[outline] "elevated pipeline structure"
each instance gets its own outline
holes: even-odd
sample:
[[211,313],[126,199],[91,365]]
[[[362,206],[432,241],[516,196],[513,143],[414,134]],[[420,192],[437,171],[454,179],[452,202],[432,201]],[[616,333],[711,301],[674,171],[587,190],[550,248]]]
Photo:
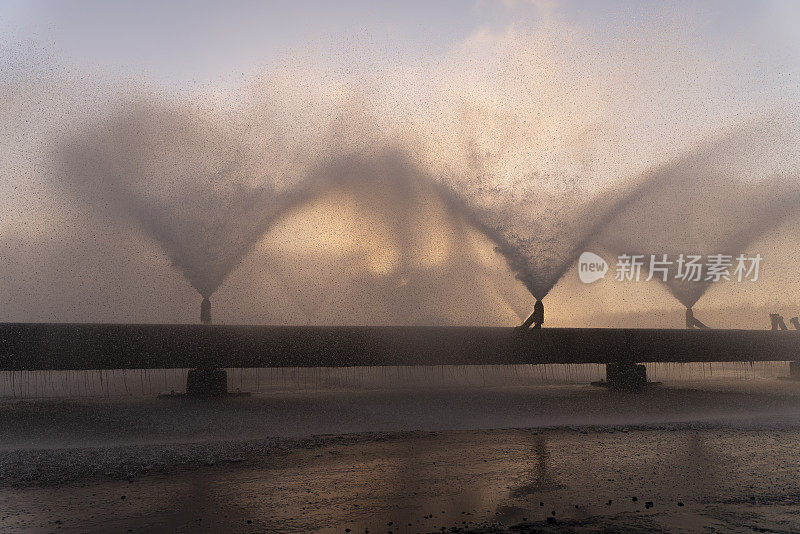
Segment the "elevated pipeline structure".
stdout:
[[309,367],[442,365],[562,364],[616,364],[615,373],[632,365],[649,362],[731,362],[800,360],[800,331],[573,328],[553,328],[521,331],[515,328],[473,327],[325,326],[244,326],[222,325],[0,323],[0,370],[88,370],[111,369]]

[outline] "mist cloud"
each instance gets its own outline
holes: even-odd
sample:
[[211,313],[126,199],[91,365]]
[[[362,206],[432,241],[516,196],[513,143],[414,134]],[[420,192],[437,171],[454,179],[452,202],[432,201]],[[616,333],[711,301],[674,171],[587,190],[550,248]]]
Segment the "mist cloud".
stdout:
[[[41,182],[48,212],[91,213],[96,246],[109,248],[110,233],[97,220],[145,235],[202,296],[213,294],[282,219],[334,193],[349,197],[381,223],[362,258],[350,256],[351,266],[333,261],[351,287],[385,287],[386,316],[409,322],[452,320],[451,315],[434,313],[425,299],[435,283],[456,302],[458,273],[470,268],[462,259],[477,255],[463,234],[467,222],[492,238],[528,291],[539,299],[548,293],[585,246],[606,226],[614,236],[603,242],[613,250],[662,243],[670,250],[692,245],[694,238],[716,236],[708,246],[741,249],[745,243],[726,241],[726,236],[763,232],[780,217],[759,218],[754,205],[775,214],[792,211],[786,202],[773,203],[792,190],[793,177],[752,185],[776,175],[773,158],[745,150],[716,150],[710,142],[753,116],[764,116],[763,100],[782,101],[780,86],[765,78],[757,95],[740,85],[744,68],[737,57],[699,46],[691,27],[676,20],[632,24],[628,32],[609,39],[585,28],[548,19],[534,29],[480,30],[451,50],[436,57],[383,61],[354,57],[351,63],[370,66],[361,70],[333,67],[322,58],[289,55],[233,89],[208,88],[173,95],[122,81],[40,72],[28,79],[20,72],[2,87],[16,118],[33,109],[34,122],[11,122],[2,138],[13,157],[2,168],[19,183]],[[433,219],[452,235],[438,242],[445,252],[430,249],[421,237],[432,220],[419,218],[420,206],[431,202],[439,212]],[[41,221],[42,206],[13,217],[5,237],[30,232],[27,219]],[[361,303],[357,296],[335,298],[313,288],[321,302],[336,302],[339,311]],[[723,232],[731,218],[699,223],[708,214],[722,211],[738,223],[734,232]],[[289,276],[287,293],[309,293],[301,277]],[[763,202],[728,207],[719,197],[729,195],[734,203],[763,194]],[[327,206],[331,220],[344,213],[342,206]],[[731,153],[747,159],[747,166],[732,166]],[[763,132],[748,135],[762,143],[773,138]],[[786,146],[796,140],[793,133],[779,140]],[[644,222],[641,215],[657,209],[658,215]],[[314,309],[309,296],[302,296],[304,309]],[[39,223],[38,232],[58,232]],[[25,93],[24,87],[36,89],[37,98]]]

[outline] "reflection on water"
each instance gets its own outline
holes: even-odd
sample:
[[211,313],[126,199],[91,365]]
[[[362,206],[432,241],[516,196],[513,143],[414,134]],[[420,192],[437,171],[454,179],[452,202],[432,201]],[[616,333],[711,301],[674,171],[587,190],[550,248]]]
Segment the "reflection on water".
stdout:
[[[666,385],[637,394],[563,383],[594,371],[595,366],[374,368],[368,369],[271,369],[230,371],[229,386],[254,390],[254,396],[215,402],[159,400],[149,393],[186,379],[184,371],[51,373],[32,373],[26,378],[39,381],[32,394],[67,386],[70,396],[102,383],[101,399],[4,400],[0,421],[0,506],[3,531],[53,530],[56,525],[97,533],[113,530],[328,532],[432,532],[443,528],[474,529],[532,523],[538,528],[643,529],[731,530],[745,524],[768,530],[795,531],[800,515],[800,461],[796,451],[800,436],[800,386],[794,382],[764,378],[786,372],[785,364],[707,366],[706,378],[696,366],[691,380],[679,378],[692,366],[666,365],[649,371]],[[3,376],[22,395],[23,373]],[[307,437],[335,433],[337,438]]]
[[533,456],[535,466],[531,473],[532,482],[523,485],[518,487],[511,492],[511,497],[527,497],[537,493],[546,492],[565,488],[565,486],[552,479],[548,470],[549,454],[544,434],[537,434],[534,439]]
[[0,504],[11,513],[10,530],[39,528],[59,518],[65,526],[85,523],[85,530],[98,532],[121,526],[189,532],[208,530],[298,532],[343,532],[346,527],[355,532],[430,532],[450,528],[473,529],[531,523],[547,526],[546,519],[577,528],[672,528],[734,530],[744,524],[765,529],[790,530],[800,511],[800,459],[796,453],[799,430],[672,429],[654,430],[548,431],[510,430],[431,433],[373,436],[315,447],[298,446],[282,453],[247,459],[234,466],[211,466],[168,477],[144,476],[134,481],[98,481],[54,488],[0,489]]
[[522,484],[512,488],[506,502],[498,506],[496,513],[497,518],[501,524],[515,524],[528,519],[528,510],[535,509],[538,502],[541,509],[546,501],[553,502],[553,496],[557,491],[568,489],[566,485],[560,483],[555,480],[548,469],[548,464],[550,457],[545,434],[536,434],[531,437],[532,445],[532,458],[531,468]]

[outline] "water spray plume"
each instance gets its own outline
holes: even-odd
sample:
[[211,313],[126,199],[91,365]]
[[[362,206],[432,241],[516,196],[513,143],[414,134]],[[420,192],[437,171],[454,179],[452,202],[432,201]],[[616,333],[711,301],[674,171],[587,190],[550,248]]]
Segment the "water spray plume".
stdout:
[[[136,228],[151,239],[204,298],[210,297],[276,221],[336,181],[330,177],[352,163],[349,188],[362,203],[385,211],[387,249],[401,259],[387,261],[394,273],[411,271],[406,257],[416,249],[413,206],[397,199],[417,197],[404,188],[408,176],[437,192],[453,212],[487,235],[536,301],[542,301],[583,250],[594,245],[605,227],[624,237],[628,231],[654,237],[628,243],[602,242],[610,249],[643,250],[674,224],[700,217],[722,205],[712,196],[709,208],[691,194],[698,186],[691,176],[723,177],[731,173],[717,165],[728,157],[703,148],[678,161],[623,181],[728,124],[731,118],[760,112],[766,102],[781,102],[785,84],[783,77],[732,98],[730,88],[743,74],[697,52],[696,32],[686,32],[683,17],[653,25],[633,25],[613,38],[550,18],[533,26],[481,31],[433,57],[374,58],[371,50],[348,50],[345,61],[370,67],[352,70],[329,60],[343,51],[332,48],[332,57],[290,53],[231,89],[213,85],[175,93],[144,82],[136,88],[110,74],[67,75],[46,67],[5,77],[0,89],[14,115],[26,119],[12,125],[2,140],[10,146],[9,174],[37,176],[45,165],[27,154],[51,154],[58,145],[63,177],[54,197],[65,191],[72,196],[67,208],[91,215],[74,234],[62,233],[65,255],[88,235],[115,244],[114,223]],[[356,262],[335,272],[343,278],[387,281]],[[403,166],[374,165],[374,156],[386,150],[402,154]],[[634,216],[650,207],[659,228],[654,234]],[[84,288],[83,268],[62,276]],[[42,208],[30,203],[32,213],[61,208],[59,197]],[[373,189],[387,188],[396,203],[385,203]],[[335,311],[340,318],[356,306],[352,299]],[[25,236],[25,219],[8,232]],[[383,182],[365,177],[373,171],[387,175]],[[298,276],[292,283],[309,285],[309,276]],[[400,289],[386,298],[409,298]],[[244,318],[260,305],[255,298]],[[318,251],[305,250],[308,256],[322,257]]]
[[[784,151],[793,138],[791,132],[768,121],[756,121],[733,130],[723,137],[699,145],[682,156],[647,173],[647,180],[651,185],[644,194],[632,199],[607,223],[597,242],[613,253],[642,255],[648,269],[651,254],[666,254],[674,260],[680,255],[698,255],[721,254],[735,257],[746,252],[751,245],[796,212],[800,201],[800,180],[777,173],[792,166],[780,152]],[[678,301],[690,310],[713,283],[704,279],[698,281],[684,280],[673,276],[661,281]]]
[[106,123],[88,129],[71,142],[63,153],[70,190],[100,209],[106,209],[136,225],[162,248],[174,265],[203,297],[204,304],[252,247],[280,217],[312,196],[311,190],[299,182],[284,187],[274,182],[259,153],[247,147],[242,132],[231,131],[230,125],[188,108],[162,105],[147,102],[115,114]]

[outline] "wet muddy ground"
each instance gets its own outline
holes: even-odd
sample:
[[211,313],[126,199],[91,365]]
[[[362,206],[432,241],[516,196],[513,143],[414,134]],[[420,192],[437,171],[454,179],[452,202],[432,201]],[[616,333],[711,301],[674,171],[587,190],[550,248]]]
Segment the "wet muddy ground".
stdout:
[[643,393],[624,393],[578,385],[468,388],[353,389],[270,392],[224,402],[177,402],[147,398],[6,400],[0,411],[0,530],[11,532],[105,531],[350,532],[532,531],[662,530],[683,531],[798,531],[800,523],[800,384],[774,379],[745,380],[721,379],[706,381],[674,381]]

